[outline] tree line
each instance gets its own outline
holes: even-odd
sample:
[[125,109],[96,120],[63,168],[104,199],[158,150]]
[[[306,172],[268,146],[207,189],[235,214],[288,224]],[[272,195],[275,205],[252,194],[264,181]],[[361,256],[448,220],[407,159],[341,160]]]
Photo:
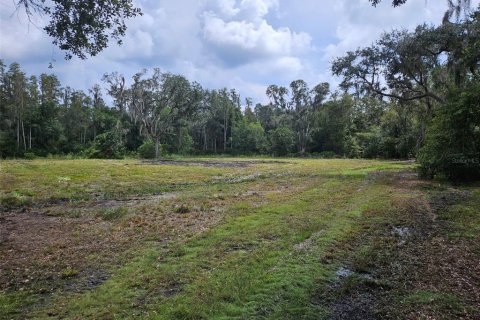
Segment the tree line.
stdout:
[[311,87],[302,79],[292,81],[289,86],[270,85],[265,91],[270,103],[254,105],[251,98],[241,97],[235,89],[206,89],[180,75],[154,70],[142,70],[129,79],[117,72],[105,74],[102,79],[106,92],[97,84],[86,92],[63,86],[52,73],[28,77],[17,63],[0,62],[0,157],[45,156],[49,154],[70,154],[94,158],[120,158],[126,155],[137,155],[148,158],[168,153],[187,154],[266,154],[278,156],[293,155],[314,155],[326,157],[399,158],[418,158],[423,175],[431,177],[442,175],[452,179],[480,178],[480,84],[479,80],[480,42],[479,9],[465,19],[452,23],[447,20],[439,26],[420,25],[414,31],[396,30],[386,33],[371,46],[358,49],[334,60],[331,72],[342,80],[339,90],[332,91],[328,83],[321,83]]
[[316,154],[325,156],[403,158],[414,157],[420,146],[418,139],[422,114],[421,108],[406,108],[396,101],[385,101],[346,92],[330,92],[329,83],[321,83],[312,88],[303,80],[292,81],[288,87],[270,85],[265,91],[270,103],[253,105],[252,98],[242,99],[235,89],[208,90],[182,76],[156,70],[151,71],[143,70],[127,81],[124,76],[116,72],[104,75],[103,80],[112,105],[108,105],[100,85],[96,84],[86,92],[62,86],[56,75],[27,76],[17,62],[7,66],[0,61],[0,153],[3,158],[55,154],[69,154],[97,158],[118,158],[130,154],[139,153],[145,157],[157,157],[164,153],[193,154],[268,154],[278,156]]

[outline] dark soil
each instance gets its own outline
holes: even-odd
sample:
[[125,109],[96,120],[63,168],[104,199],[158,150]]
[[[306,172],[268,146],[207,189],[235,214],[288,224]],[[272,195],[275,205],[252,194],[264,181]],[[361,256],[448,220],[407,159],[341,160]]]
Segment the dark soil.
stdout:
[[229,161],[224,161],[202,160],[172,160],[164,159],[162,160],[143,160],[140,164],[165,165],[192,166],[215,167],[223,168],[230,167],[245,168],[253,165],[262,164],[285,164],[289,162],[274,160],[263,160]]
[[[56,289],[70,276],[75,277],[80,276],[87,271],[88,264],[96,265],[101,260],[109,260],[126,242],[108,236],[110,224],[94,218],[81,218],[53,217],[41,212],[5,213],[0,220],[0,233],[2,237],[0,245],[0,290],[22,290],[28,288],[36,288],[41,291],[51,291]],[[97,260],[88,262],[87,257],[101,253]]]
[[[124,201],[119,200],[72,203],[61,206],[42,207],[42,211],[28,209],[2,213],[0,219],[0,291],[17,291],[30,290],[41,293],[59,290],[67,292],[79,292],[89,290],[102,283],[108,278],[109,270],[125,258],[129,251],[142,243],[146,237],[156,243],[164,243],[173,240],[185,239],[206,230],[220,221],[223,215],[212,212],[206,212],[195,210],[180,215],[164,213],[155,211],[155,201],[161,199],[174,199],[175,193],[169,193],[156,196],[131,199]],[[103,209],[136,206],[149,208],[148,203],[153,204],[152,211],[144,211],[126,216],[121,220],[105,220],[100,216],[91,214]],[[59,215],[69,210],[78,210],[81,214],[75,217]],[[131,212],[138,212],[135,208]]]
[[[393,205],[396,210],[387,214],[387,220],[379,224],[366,217],[362,218],[363,231],[343,245],[351,250],[341,262],[353,273],[340,278],[327,292],[319,293],[317,299],[326,301],[331,311],[331,319],[363,319],[367,320],[384,319],[480,319],[480,249],[479,245],[480,235],[475,239],[449,239],[447,233],[449,227],[441,218],[441,213],[452,205],[468,199],[468,192],[452,188],[445,190],[436,190],[432,183],[418,180],[414,174],[405,172],[391,176],[377,177],[394,186],[398,194],[415,192],[416,197],[396,201]],[[469,307],[442,306],[420,305],[404,303],[406,297],[422,290],[442,294],[450,294],[462,300]],[[358,256],[358,248],[363,245],[368,245],[372,249],[364,256]],[[368,278],[361,275],[364,271],[369,272]],[[430,194],[425,193],[427,183]]]

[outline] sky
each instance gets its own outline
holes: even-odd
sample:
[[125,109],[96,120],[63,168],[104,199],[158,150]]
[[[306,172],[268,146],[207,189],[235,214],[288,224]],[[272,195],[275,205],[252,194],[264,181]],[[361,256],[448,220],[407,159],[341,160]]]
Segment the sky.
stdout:
[[[96,56],[83,60],[76,58],[65,60],[63,52],[52,44],[52,40],[41,30],[48,17],[34,16],[30,23],[23,11],[15,12],[14,0],[0,0],[0,58],[6,63],[18,62],[27,74],[55,73],[63,85],[86,91],[97,83],[105,87],[101,80],[103,74],[116,71],[124,75],[127,79],[144,68],[149,69],[157,67],[164,71],[183,75],[209,89],[234,88],[241,94],[242,98],[251,97],[255,103],[266,103],[265,88],[271,84],[287,86],[292,80],[303,79],[312,87],[321,82],[329,81],[334,89],[339,80],[331,75],[330,64],[333,59],[359,47],[370,45],[384,32],[404,28],[411,30],[421,23],[439,24],[447,7],[445,0],[408,0],[406,4],[398,8],[392,8],[390,0],[385,0],[375,8],[366,0],[143,0],[134,0],[144,14],[127,22],[128,30],[121,47],[112,42],[108,48]],[[51,62],[54,68],[47,68]]]

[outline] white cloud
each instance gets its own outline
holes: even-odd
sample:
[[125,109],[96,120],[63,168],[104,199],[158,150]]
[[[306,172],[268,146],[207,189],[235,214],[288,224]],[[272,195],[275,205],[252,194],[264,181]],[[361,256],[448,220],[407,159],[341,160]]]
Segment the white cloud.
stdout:
[[203,34],[206,40],[221,48],[225,47],[247,52],[261,57],[266,56],[286,56],[297,53],[300,53],[310,48],[311,39],[309,35],[305,33],[295,33],[286,28],[275,29],[264,20],[255,25],[253,22],[245,21],[246,20],[226,22],[220,18],[211,13],[206,13],[204,17],[204,24]]
[[201,16],[203,23],[202,34],[206,46],[228,67],[234,67],[267,58],[272,59],[278,59],[283,57],[298,56],[312,49],[310,35],[305,32],[293,32],[287,27],[274,28],[267,20],[266,16],[273,10],[277,10],[279,6],[278,0],[243,0],[239,1],[225,0],[207,1]]
[[329,60],[359,47],[368,46],[378,39],[383,32],[387,32],[396,29],[412,29],[416,26],[424,22],[432,24],[439,24],[444,13],[447,7],[446,1],[430,1],[410,0],[402,6],[397,8],[392,8],[390,0],[384,0],[381,4],[376,7],[372,7],[369,1],[365,0],[358,1],[342,0],[338,0],[333,8],[335,16],[339,17],[337,23],[335,33],[338,41],[324,46],[325,59]]
[[[250,96],[257,102],[266,102],[265,89],[269,84],[287,85],[294,79],[304,79],[312,86],[321,81],[336,83],[329,70],[329,60],[346,52],[371,43],[385,30],[403,27],[412,28],[421,22],[439,23],[446,7],[446,0],[408,0],[407,5],[393,9],[389,0],[384,0],[380,6],[373,8],[367,0],[304,0],[300,1],[280,0],[135,0],[142,5],[144,16],[127,21],[127,34],[121,47],[112,42],[108,48],[97,56],[84,61],[74,58],[68,61],[63,60],[63,52],[52,45],[49,37],[29,23],[24,14],[10,16],[14,9],[12,0],[0,0],[0,59],[5,59],[5,63],[19,62],[28,74],[39,74],[43,72],[53,72],[58,75],[63,85],[85,90],[100,81],[102,74],[114,71],[121,72],[128,78],[140,69],[158,67],[165,71],[183,74],[209,88],[234,87],[244,96]],[[53,58],[57,60],[51,70],[46,67]],[[35,23],[40,27],[46,23],[37,17]],[[472,5],[477,6],[479,0],[474,0]]]

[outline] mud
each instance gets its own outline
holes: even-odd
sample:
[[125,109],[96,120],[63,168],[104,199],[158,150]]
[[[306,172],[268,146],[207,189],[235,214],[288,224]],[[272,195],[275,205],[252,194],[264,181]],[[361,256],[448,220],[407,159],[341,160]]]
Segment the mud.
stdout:
[[110,275],[106,270],[91,268],[91,267],[84,270],[73,279],[67,282],[65,286],[61,291],[79,293],[91,290],[102,284],[107,281]]
[[[380,239],[385,244],[375,253],[379,258],[372,262],[374,266],[367,275],[356,272],[355,268],[341,267],[336,271],[337,279],[327,291],[319,296],[326,300],[331,312],[329,319],[364,319],[368,320],[405,318],[406,319],[437,319],[439,314],[428,306],[409,310],[407,306],[399,306],[397,301],[390,301],[391,297],[406,296],[417,290],[426,290],[434,292],[452,292],[480,310],[480,293],[477,286],[480,281],[480,266],[478,262],[478,253],[472,250],[473,246],[465,241],[457,242],[448,240],[444,235],[448,229],[441,219],[441,213],[449,207],[468,198],[468,192],[453,188],[438,191],[438,186],[430,181],[419,180],[413,171],[392,174],[376,173],[366,179],[381,179],[384,183],[394,187],[395,192],[406,195],[405,200],[401,197],[393,204],[397,209],[392,215],[392,222],[383,226],[375,226],[375,234],[362,234],[363,239],[352,240],[357,243],[353,250],[369,239]],[[467,313],[456,315],[464,319],[475,319]],[[347,257],[346,264],[352,259]],[[452,317],[453,313],[445,316]]]
[[145,160],[140,162],[140,164],[163,165],[191,166],[214,167],[223,168],[232,167],[239,168],[243,168],[259,164],[285,164],[289,163],[285,161],[271,160],[263,160],[229,161],[223,161],[197,160],[193,161],[189,160]]
[[376,299],[373,293],[367,292],[360,292],[360,293],[353,295],[348,296],[348,297],[334,302],[331,306],[332,316],[328,319],[333,320],[371,320],[382,319],[377,316],[375,312],[376,307],[375,302]]
[[155,203],[162,200],[168,200],[177,198],[180,192],[166,192],[164,193],[156,194],[148,196],[119,199],[101,200],[92,202],[90,207],[105,208],[109,208],[121,206],[135,206],[141,204],[146,204]]

